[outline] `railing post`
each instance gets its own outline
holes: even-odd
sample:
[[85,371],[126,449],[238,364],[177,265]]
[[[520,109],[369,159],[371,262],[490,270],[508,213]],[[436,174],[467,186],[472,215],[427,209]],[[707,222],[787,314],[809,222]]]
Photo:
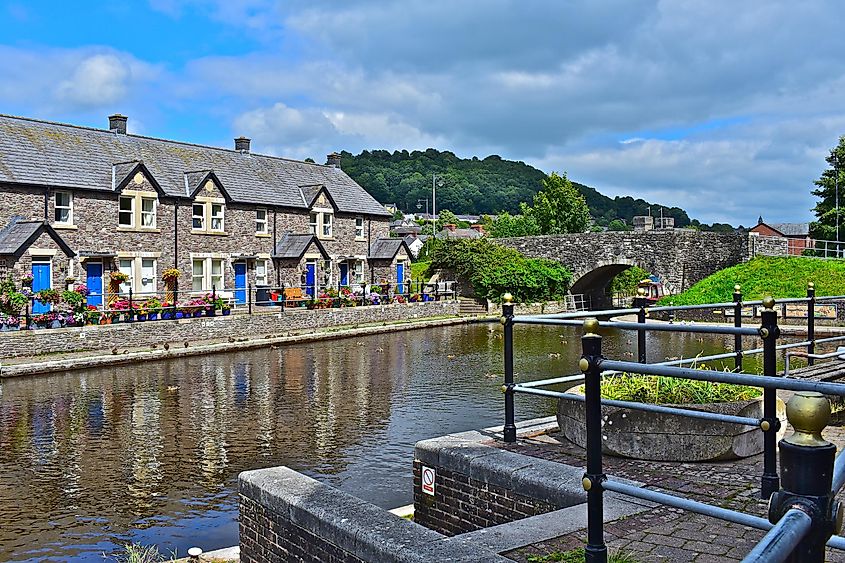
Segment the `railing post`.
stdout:
[[248,310],[248,314],[252,315],[252,283],[248,284],[247,293]]
[[775,524],[789,509],[798,508],[811,517],[812,525],[808,534],[800,541],[786,561],[793,563],[822,563],[825,559],[825,545],[832,534],[838,534],[842,525],[836,518],[841,509],[838,502],[834,500],[835,491],[831,491],[836,446],[823,439],[821,432],[830,420],[830,402],[820,392],[798,392],[789,400],[786,409],[789,422],[795,430],[793,434],[780,441],[780,464],[783,477],[783,489],[774,493],[769,505],[769,521]]
[[31,311],[32,297],[30,296],[26,303],[25,318],[24,330],[31,330]]
[[130,288],[128,293],[129,297],[129,301],[128,318],[128,322],[134,322],[135,318],[134,311],[133,290]]
[[[738,328],[742,326],[742,320],[741,316],[742,312],[742,297],[741,286],[738,284],[734,286],[733,299],[735,303],[734,310],[734,326]],[[737,333],[734,337],[735,367],[736,371],[741,371],[743,367],[742,342],[742,336]]]
[[281,290],[281,311],[284,312],[286,305],[286,291],[285,293],[286,283],[282,281]]
[[[646,321],[646,308],[647,302],[645,296],[645,290],[642,288],[638,288],[635,300],[634,307],[639,309],[637,316],[637,322],[644,325]],[[645,329],[637,329],[638,363],[647,363],[646,334]]]
[[[764,431],[764,469],[761,484],[761,498],[766,499],[779,489],[779,479],[777,471],[777,433],[780,427],[780,422],[777,416],[777,397],[775,389],[765,388],[763,392],[763,422],[762,426]],[[766,296],[762,301],[764,308],[761,314],[762,324],[760,331],[763,341],[763,375],[771,377],[777,377],[777,343],[780,333],[777,322],[777,313],[774,308],[775,300],[770,296]]]
[[[814,328],[815,322],[815,290],[813,282],[808,282],[807,295],[808,300],[807,307],[807,339],[809,342],[807,349],[808,354],[815,354],[815,332]],[[808,356],[808,365],[814,365],[814,358]]]
[[501,323],[504,327],[504,384],[502,388],[505,398],[505,419],[503,431],[504,441],[512,443],[516,441],[516,435],[514,401],[513,342],[513,323],[514,311],[513,298],[510,293],[505,293],[503,298]]
[[607,563],[607,548],[604,542],[603,531],[603,482],[607,479],[602,467],[601,408],[601,353],[602,341],[601,336],[597,333],[599,325],[597,319],[589,319],[584,322],[584,334],[582,338],[582,357],[578,365],[585,375],[586,462],[587,468],[581,483],[587,492],[588,527],[587,532],[588,536],[585,557],[585,563]]

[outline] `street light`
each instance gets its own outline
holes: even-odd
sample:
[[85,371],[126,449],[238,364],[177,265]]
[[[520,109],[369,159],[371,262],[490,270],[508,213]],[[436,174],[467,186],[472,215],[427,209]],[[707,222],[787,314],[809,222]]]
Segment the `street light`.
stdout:
[[839,157],[838,153],[834,149],[834,162],[835,186],[836,230],[837,252],[837,258],[840,254],[840,245],[838,244],[840,239],[839,232],[839,207],[838,184],[838,179]]
[[432,173],[432,214],[433,230],[433,234],[436,234],[436,187],[438,186],[443,187],[444,181],[442,177],[440,178],[437,177],[436,173]]

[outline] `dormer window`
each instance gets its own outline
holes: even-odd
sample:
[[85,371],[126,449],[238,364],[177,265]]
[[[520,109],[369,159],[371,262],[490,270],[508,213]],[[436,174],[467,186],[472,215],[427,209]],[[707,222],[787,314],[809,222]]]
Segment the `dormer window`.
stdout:
[[205,212],[206,206],[203,204],[193,204],[192,227],[193,230],[205,230]]
[[319,218],[319,213],[310,213],[309,218],[309,233],[316,235],[318,231],[317,230]]
[[119,200],[119,226],[130,228],[134,227],[134,204],[135,198],[131,196],[121,196]]
[[153,198],[141,198],[141,226],[147,228],[156,228],[156,216],[157,200]]
[[200,201],[204,198],[196,198],[200,200],[192,204],[192,232],[196,233],[219,234],[224,234],[225,222],[224,224],[225,206],[223,200],[213,199],[209,199],[205,201]]
[[73,225],[73,201],[72,192],[64,191],[57,191],[55,194],[55,212],[54,219],[56,224],[67,225]]
[[333,216],[331,213],[327,213],[323,212],[322,215],[322,225],[321,234],[323,238],[332,238],[332,230]]

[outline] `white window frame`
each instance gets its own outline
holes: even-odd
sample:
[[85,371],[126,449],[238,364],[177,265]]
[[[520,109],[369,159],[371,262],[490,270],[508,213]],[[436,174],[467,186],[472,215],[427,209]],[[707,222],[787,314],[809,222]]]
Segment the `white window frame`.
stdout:
[[354,262],[353,271],[354,283],[357,285],[364,285],[364,262],[361,260],[357,260]]
[[[121,195],[119,198],[119,215],[118,226],[124,228],[135,228],[135,196]],[[121,203],[125,201],[130,201],[130,208],[127,210],[122,209]],[[130,221],[128,224],[121,222],[122,217],[127,214],[128,214]]]
[[320,226],[320,230],[321,238],[330,239],[333,235],[333,213],[322,212],[321,215]]
[[[191,291],[195,293],[204,292],[211,292],[213,287],[216,291],[224,290],[225,278],[226,258],[202,257],[193,257],[191,267]],[[219,274],[214,275],[214,265],[219,262]],[[201,273],[197,274],[193,268],[198,264],[201,266]],[[199,288],[195,287],[195,281],[200,280]]]
[[[119,288],[119,293],[122,295],[128,295],[130,289],[134,291],[135,271],[135,258],[127,257],[122,258],[118,258],[118,270],[123,273],[129,276],[128,280],[120,284]],[[128,265],[123,264],[128,262]]]
[[[54,194],[54,223],[61,225],[73,225],[73,192],[67,191],[56,191]],[[58,215],[60,210],[67,210],[67,220],[59,220]],[[68,205],[59,205],[59,196],[67,196],[68,200]]]
[[308,226],[310,234],[317,235],[318,233],[318,228],[320,224],[320,213],[314,212],[309,213],[309,221]]
[[333,287],[333,261],[330,259],[321,261],[322,284],[324,288],[328,288]]
[[[206,214],[207,206],[203,203],[192,203],[192,231],[205,231],[207,222],[206,221]],[[198,218],[200,222],[200,227],[196,226],[195,222]],[[196,212],[198,207],[203,211],[198,215]]]
[[[269,234],[268,223],[268,209],[256,209],[255,231],[256,235],[264,235]],[[263,213],[263,219],[261,216]]]
[[363,216],[355,216],[355,236],[356,240],[365,240],[365,224]]
[[[146,229],[155,229],[157,225],[157,211],[158,199],[150,197],[139,197],[140,205],[139,209],[140,215],[140,220],[139,227]],[[144,211],[144,202],[152,202],[152,211]],[[144,220],[145,216],[151,217],[151,224],[147,225]]]
[[[269,261],[265,259],[256,259],[255,274],[255,285],[268,285],[269,273]],[[263,270],[263,274],[259,273]]]
[[[207,213],[209,219],[208,224],[208,228],[209,232],[221,233],[225,231],[225,205],[221,202],[209,202]],[[219,207],[220,212],[218,217],[214,212],[215,206]],[[219,227],[215,229],[215,221],[219,221]]]

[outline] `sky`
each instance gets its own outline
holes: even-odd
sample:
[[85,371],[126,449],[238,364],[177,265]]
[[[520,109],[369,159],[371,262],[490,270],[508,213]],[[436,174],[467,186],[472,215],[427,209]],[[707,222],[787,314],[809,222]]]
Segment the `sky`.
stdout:
[[823,160],[845,130],[845,11],[838,1],[604,0],[348,0],[344,2],[313,0],[138,0],[134,2],[0,1],[0,113],[106,128],[109,113],[127,114],[129,132],[230,148],[238,135],[253,138],[252,151],[323,162],[330,151],[376,149],[447,149],[462,157],[498,155],[562,173],[609,196],[628,195],[683,208],[700,221],[753,225],[761,214],[767,222],[799,222],[813,219],[813,183],[827,164]]

